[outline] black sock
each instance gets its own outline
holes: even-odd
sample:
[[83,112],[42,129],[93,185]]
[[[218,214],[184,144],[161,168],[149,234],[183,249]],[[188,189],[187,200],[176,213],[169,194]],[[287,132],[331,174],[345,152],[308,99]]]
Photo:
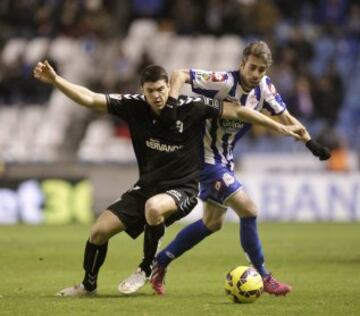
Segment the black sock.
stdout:
[[108,243],[107,242],[103,245],[98,246],[94,244],[89,241],[87,241],[85,249],[83,267],[85,271],[84,281],[82,282],[86,290],[91,291],[95,290],[97,286],[97,280],[98,272],[100,268],[104,262],[106,256]]
[[155,257],[156,253],[158,249],[159,242],[165,232],[165,225],[166,224],[162,223],[158,225],[145,225],[144,234],[144,246],[143,244],[144,257],[142,262],[139,266],[146,274],[148,278],[151,273],[151,265]]

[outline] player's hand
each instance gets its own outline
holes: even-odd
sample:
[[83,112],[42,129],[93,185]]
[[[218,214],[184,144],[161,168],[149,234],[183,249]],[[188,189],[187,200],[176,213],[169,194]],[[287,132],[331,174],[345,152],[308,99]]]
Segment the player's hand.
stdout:
[[314,156],[318,157],[320,161],[328,160],[331,156],[330,152],[328,148],[311,139],[305,143],[306,147],[311,151]]
[[44,62],[38,62],[34,69],[33,70],[33,76],[37,79],[45,83],[49,83],[50,84],[54,83],[55,79],[57,75],[55,71],[50,65],[46,59]]
[[301,137],[295,140],[303,141],[301,142],[305,143],[311,139],[311,137],[307,130],[303,127],[301,126],[300,130],[294,131]]
[[287,136],[291,136],[295,138],[297,140],[301,140],[305,132],[305,131],[304,127],[294,124],[296,125],[285,125],[287,126],[282,125],[281,130],[280,132],[284,135]]

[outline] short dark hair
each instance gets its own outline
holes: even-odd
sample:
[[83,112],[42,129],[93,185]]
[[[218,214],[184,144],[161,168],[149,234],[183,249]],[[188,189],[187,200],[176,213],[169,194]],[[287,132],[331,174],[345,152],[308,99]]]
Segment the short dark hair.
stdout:
[[149,65],[141,71],[140,79],[140,83],[142,87],[146,82],[155,82],[159,80],[164,80],[168,83],[169,80],[168,75],[166,71],[163,67],[156,65]]

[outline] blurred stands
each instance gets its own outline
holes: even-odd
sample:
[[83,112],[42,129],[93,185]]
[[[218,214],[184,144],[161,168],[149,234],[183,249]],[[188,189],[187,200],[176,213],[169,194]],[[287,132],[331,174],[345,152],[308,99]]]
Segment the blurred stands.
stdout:
[[[109,1],[95,0],[73,1],[19,1],[6,0],[0,4],[0,160],[7,162],[44,162],[80,160],[86,162],[134,162],[130,141],[123,131],[123,123],[106,116],[99,117],[90,111],[73,105],[71,101],[49,87],[32,79],[31,71],[36,61],[48,58],[60,73],[69,80],[99,92],[138,92],[138,71],[150,63],[162,64],[170,73],[174,68],[197,68],[229,70],[238,68],[242,49],[248,41],[258,38],[266,40],[272,48],[275,62],[269,73],[291,112],[303,122],[313,134],[334,150],[344,148],[357,156],[360,150],[360,2],[347,0],[291,1],[280,0],[266,1],[261,0],[193,1],[152,0],[145,6],[143,1]],[[278,138],[260,129],[253,129],[252,133],[235,149],[238,157],[248,152],[263,153],[278,152],[300,153],[306,150],[303,146],[284,138]],[[189,94],[188,88],[182,92]]]

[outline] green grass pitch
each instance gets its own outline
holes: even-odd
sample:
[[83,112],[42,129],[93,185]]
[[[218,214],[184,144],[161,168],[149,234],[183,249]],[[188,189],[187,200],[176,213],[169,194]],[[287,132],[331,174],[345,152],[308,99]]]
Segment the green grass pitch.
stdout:
[[[248,265],[239,246],[238,235],[238,225],[227,223],[221,231],[208,238],[197,247],[173,263],[167,277],[167,294],[163,297],[154,296],[148,284],[136,296],[121,296],[117,291],[117,284],[134,270],[141,257],[142,238],[133,242],[126,234],[122,233],[111,240],[107,259],[101,271],[99,279],[98,296],[94,298],[57,298],[53,294],[62,288],[79,282],[82,278],[82,260],[84,244],[90,227],[77,225],[59,226],[0,226],[1,281],[0,286],[0,315],[36,315],[141,315],[145,316],[208,315],[284,315],[288,316],[301,315],[360,315],[360,227],[358,223],[344,224],[328,223],[306,224],[272,223],[260,223],[260,231],[268,267],[279,279],[289,282],[295,290],[286,297],[275,297],[265,294],[254,304],[234,304],[225,296],[223,286],[226,272],[236,265]],[[167,243],[182,226],[176,225],[168,229],[163,244]]]

